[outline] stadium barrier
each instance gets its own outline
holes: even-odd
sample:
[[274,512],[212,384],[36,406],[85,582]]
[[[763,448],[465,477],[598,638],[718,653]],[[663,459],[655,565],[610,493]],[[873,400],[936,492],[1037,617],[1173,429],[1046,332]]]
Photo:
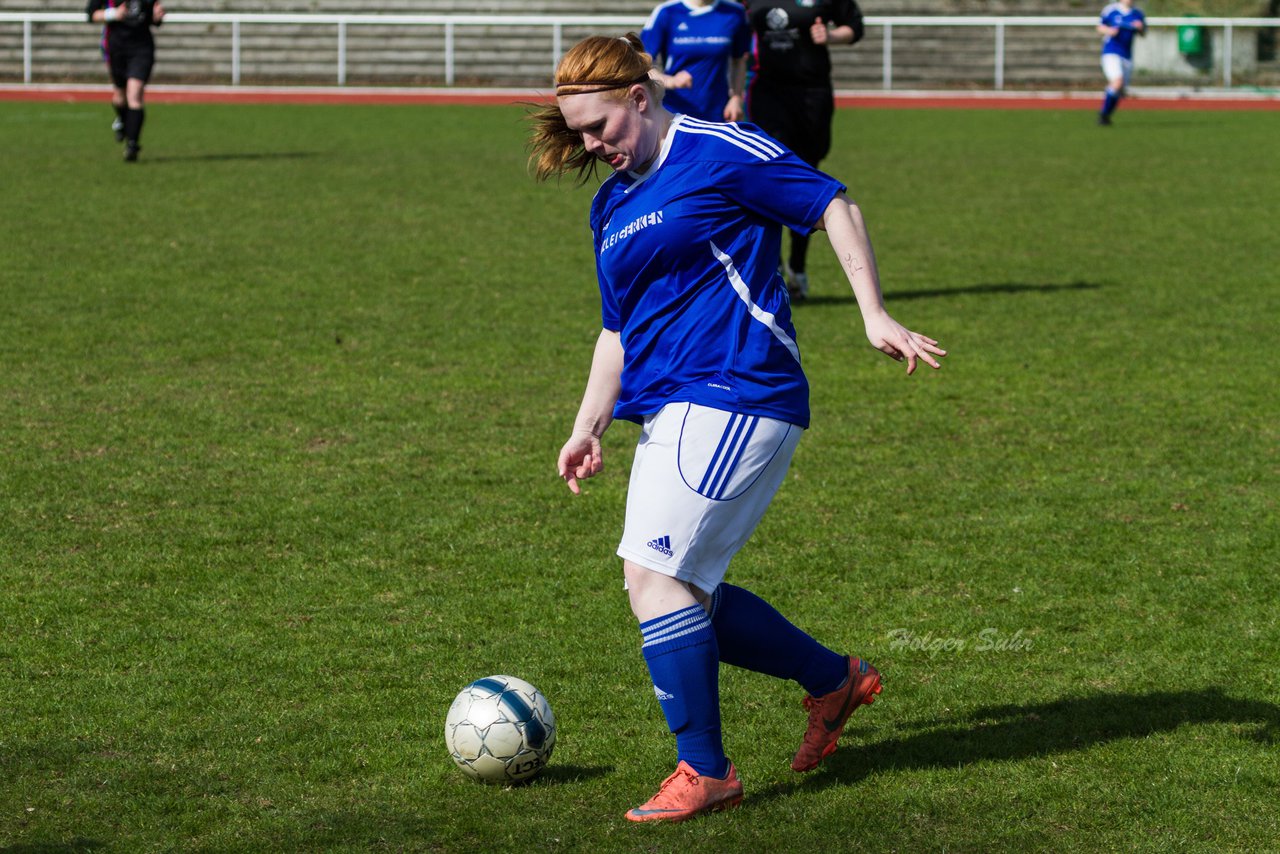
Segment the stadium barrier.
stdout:
[[[550,35],[546,59],[549,72],[566,47],[566,30],[613,31],[641,28],[644,19],[633,16],[577,15],[360,14],[172,13],[166,17],[166,28],[211,25],[229,27],[230,83],[239,86],[242,80],[242,32],[247,28],[278,26],[329,27],[335,31],[333,46],[336,56],[328,78],[339,86],[348,83],[348,35],[352,30],[370,27],[437,27],[443,30],[442,74],[446,86],[455,86],[458,75],[457,35],[460,30],[501,27],[522,33],[545,31]],[[893,90],[895,75],[895,34],[910,28],[990,28],[993,36],[990,85],[997,90],[1005,89],[1007,60],[1006,37],[1009,30],[1031,28],[1067,28],[1092,34],[1098,18],[1090,16],[870,16],[866,18],[869,36],[878,32],[881,47],[880,74],[882,89]],[[1275,18],[1156,17],[1148,19],[1149,29],[1167,29],[1176,36],[1192,26],[1205,34],[1205,42],[1217,46],[1209,60],[1224,87],[1231,88],[1238,55],[1237,32],[1249,30],[1273,31],[1280,23]],[[64,12],[0,12],[0,25],[16,23],[21,27],[22,82],[33,83],[35,24],[85,24],[84,14]]]

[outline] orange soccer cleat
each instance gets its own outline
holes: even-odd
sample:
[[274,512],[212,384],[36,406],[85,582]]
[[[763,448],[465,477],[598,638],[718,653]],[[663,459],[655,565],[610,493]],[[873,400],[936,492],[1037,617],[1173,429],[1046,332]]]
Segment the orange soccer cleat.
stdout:
[[648,802],[627,812],[625,817],[633,822],[664,821],[679,822],[704,813],[728,809],[740,805],[743,795],[743,787],[731,762],[727,775],[721,779],[699,774],[684,761],[680,761],[675,772],[662,783],[658,791]]
[[848,719],[859,706],[872,703],[882,689],[880,675],[874,667],[859,658],[848,657],[849,674],[843,686],[819,698],[805,696],[803,703],[809,714],[808,725],[801,746],[791,763],[792,771],[805,772],[815,769],[823,759],[835,752],[838,740]]

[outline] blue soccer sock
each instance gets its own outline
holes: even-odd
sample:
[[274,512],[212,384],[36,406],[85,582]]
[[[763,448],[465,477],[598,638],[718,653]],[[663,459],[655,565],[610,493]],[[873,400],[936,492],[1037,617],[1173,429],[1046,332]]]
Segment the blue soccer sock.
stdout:
[[654,689],[672,733],[676,736],[678,756],[700,774],[722,779],[728,772],[728,761],[723,750],[719,704],[718,671],[719,658],[715,634],[708,616],[701,606],[695,605],[640,624],[643,640],[642,651],[653,681]]
[[798,682],[811,696],[820,697],[838,688],[848,676],[846,658],[818,643],[815,639],[792,624],[766,601],[743,588],[721,583],[713,593],[711,617],[720,652],[720,660],[728,664]]
[[1118,105],[1120,98],[1120,93],[1109,88],[1105,92],[1104,102],[1101,111],[1102,116],[1110,116],[1115,110]]

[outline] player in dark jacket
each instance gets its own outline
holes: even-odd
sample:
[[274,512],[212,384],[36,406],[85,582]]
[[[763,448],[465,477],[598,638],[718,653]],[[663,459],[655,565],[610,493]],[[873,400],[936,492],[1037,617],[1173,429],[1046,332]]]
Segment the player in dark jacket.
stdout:
[[139,139],[145,115],[144,91],[154,64],[155,46],[151,28],[160,26],[166,12],[160,0],[89,0],[85,11],[90,22],[104,24],[102,49],[113,86],[112,101],[117,117],[113,125],[117,141],[125,142],[124,159],[129,162],[136,161],[140,150]]
[[[749,120],[760,127],[815,168],[830,150],[834,97],[828,44],[854,44],[865,34],[862,14],[855,0],[745,0],[756,44],[752,82],[748,90],[747,108]],[[809,287],[806,266],[808,236],[792,230],[785,276],[793,300],[806,298]]]

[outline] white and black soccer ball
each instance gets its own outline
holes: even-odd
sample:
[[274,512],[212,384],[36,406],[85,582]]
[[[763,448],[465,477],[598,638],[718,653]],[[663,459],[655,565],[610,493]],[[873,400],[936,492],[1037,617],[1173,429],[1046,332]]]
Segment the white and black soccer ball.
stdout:
[[445,727],[445,741],[452,758],[461,770],[472,778],[486,783],[505,784],[526,781],[538,774],[551,758],[556,736],[555,717],[544,695],[530,683],[509,675],[495,675],[471,683],[459,692],[448,711]]

